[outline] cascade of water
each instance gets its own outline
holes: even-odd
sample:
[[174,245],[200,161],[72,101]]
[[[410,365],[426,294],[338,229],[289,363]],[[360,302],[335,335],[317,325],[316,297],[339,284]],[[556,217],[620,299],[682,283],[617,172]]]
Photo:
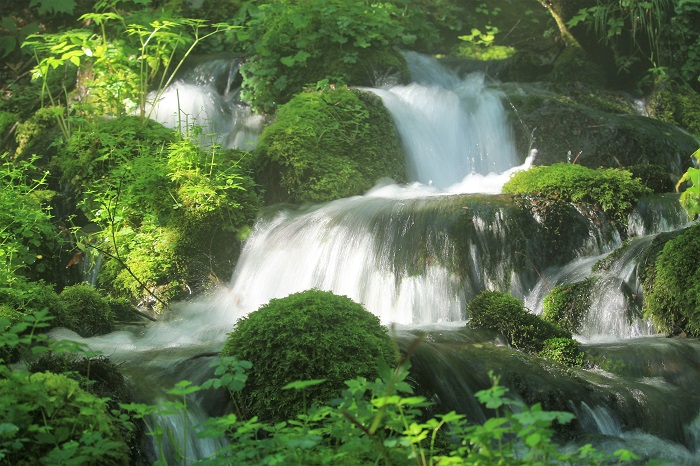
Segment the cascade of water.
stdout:
[[412,72],[421,77],[415,82],[406,86],[394,86],[388,89],[374,89],[370,90],[380,96],[393,117],[407,153],[409,172],[413,180],[443,189],[462,182],[467,175],[476,174],[501,173],[517,165],[518,161],[512,132],[506,118],[500,95],[486,86],[484,74],[475,73],[462,80],[448,70],[442,68],[436,60],[415,54],[405,54]]
[[153,119],[168,127],[184,133],[191,131],[192,125],[201,128],[200,144],[204,146],[219,145],[228,148],[250,150],[256,146],[262,128],[263,120],[261,116],[253,114],[249,107],[240,101],[239,90],[231,88],[239,68],[239,61],[235,59],[218,59],[205,62],[188,71],[183,77],[173,82],[159,97],[155,91],[148,95],[146,112]]
[[[474,399],[473,391],[489,386],[487,370],[498,367],[512,385],[536,392],[541,387],[553,386],[548,400],[563,396],[591,423],[590,431],[618,438],[631,435],[620,427],[630,425],[653,429],[656,440],[665,428],[674,441],[697,434],[697,423],[685,420],[660,426],[640,413],[653,403],[652,417],[661,417],[663,398],[687,396],[688,384],[669,377],[658,384],[659,373],[645,374],[641,381],[631,374],[631,388],[625,388],[626,379],[593,371],[574,380],[541,361],[535,363],[494,344],[495,336],[463,331],[465,301],[483,289],[497,289],[526,297],[526,306],[540,313],[543,297],[553,285],[588,278],[593,263],[603,256],[579,258],[564,267],[551,267],[539,278],[511,239],[522,224],[500,207],[465,210],[465,199],[453,193],[498,193],[512,171],[529,168],[534,152],[520,168],[499,95],[488,87],[482,74],[463,79],[440,67],[432,58],[410,53],[406,55],[416,83],[371,91],[380,95],[395,120],[410,159],[408,163],[416,184],[409,186],[383,185],[361,196],[303,209],[281,211],[263,216],[248,239],[228,289],[220,291],[213,301],[182,304],[170,320],[136,333],[123,331],[89,340],[90,346],[114,357],[117,362],[135,360],[129,371],[178,373],[173,362],[190,357],[193,352],[217,351],[236,320],[274,298],[315,287],[346,295],[363,304],[384,322],[426,327],[442,324],[417,350],[413,363],[418,370],[421,386],[435,394],[443,407],[469,413],[470,419],[484,420],[487,415]],[[231,84],[237,66],[230,63],[191,74],[171,86],[156,106],[156,119],[176,128],[183,119],[172,115],[195,117],[229,147],[253,147],[261,123],[239,108]],[[608,271],[594,306],[602,314],[589,316],[583,334],[589,341],[599,334],[625,338],[651,334],[648,327],[629,325],[629,300],[622,285],[637,289],[630,260]],[[621,242],[590,222],[588,233],[574,255],[596,255]],[[641,211],[630,223],[635,234],[655,231],[646,216],[655,209]],[[203,456],[218,446],[192,445],[187,448]],[[680,215],[669,220],[662,230],[686,221]],[[206,74],[226,77],[223,91],[219,79],[203,78]],[[404,346],[414,335],[399,334],[397,338]],[[683,368],[692,373],[694,363],[682,360]],[[631,413],[613,411],[618,403]],[[188,427],[174,426],[177,433]],[[683,412],[676,405],[672,413]],[[495,203],[493,195],[485,204]]]

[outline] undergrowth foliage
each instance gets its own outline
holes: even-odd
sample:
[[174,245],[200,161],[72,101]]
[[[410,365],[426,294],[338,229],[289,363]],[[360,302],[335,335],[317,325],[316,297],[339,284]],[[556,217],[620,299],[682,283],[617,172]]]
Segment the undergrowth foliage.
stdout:
[[[232,414],[211,418],[195,428],[198,437],[205,439],[226,439],[225,446],[205,458],[193,460],[187,450],[189,429],[182,429],[180,438],[161,424],[147,423],[159,457],[154,464],[246,465],[313,464],[353,465],[362,464],[395,465],[591,465],[621,463],[637,458],[630,451],[620,450],[611,455],[599,452],[587,444],[574,451],[562,452],[553,439],[553,423],[568,423],[575,417],[569,412],[543,411],[539,404],[530,407],[508,397],[507,390],[492,373],[493,387],[476,393],[476,398],[494,415],[483,424],[470,423],[463,415],[453,412],[428,417],[426,409],[431,403],[424,397],[415,395],[409,382],[411,353],[419,338],[396,367],[380,365],[377,378],[370,380],[360,376],[346,381],[341,396],[327,404],[317,405],[287,420],[273,424],[260,421],[256,416],[245,418]],[[44,372],[31,374],[20,366],[10,366],[0,359],[0,462],[13,464],[77,465],[92,464],[129,464],[128,448],[122,437],[124,429],[133,429],[132,420],[151,419],[166,415],[180,416],[186,424],[189,399],[200,390],[221,389],[235,395],[245,387],[252,364],[232,356],[222,356],[211,364],[214,377],[199,385],[183,380],[168,391],[169,401],[154,405],[122,403],[119,410],[106,410],[108,399],[97,397],[81,389],[77,382],[61,375]],[[7,319],[0,317],[0,327],[8,329],[0,335],[0,349],[18,350],[28,359],[49,352],[81,352],[81,345],[52,341],[38,330],[50,324],[46,312],[38,312],[11,326]],[[319,380],[289,382],[283,389],[303,394],[324,382]]]

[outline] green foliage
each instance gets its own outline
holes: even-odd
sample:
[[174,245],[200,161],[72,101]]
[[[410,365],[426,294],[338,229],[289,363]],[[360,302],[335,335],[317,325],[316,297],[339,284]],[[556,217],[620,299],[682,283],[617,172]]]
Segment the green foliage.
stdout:
[[548,197],[554,197],[576,203],[598,204],[618,225],[626,225],[627,215],[635,205],[639,197],[651,192],[639,179],[635,179],[629,171],[617,169],[592,169],[576,164],[559,163],[549,166],[534,167],[529,170],[516,173],[503,187],[503,193],[522,194],[536,194]]
[[[530,406],[507,397],[507,389],[500,385],[498,377],[492,377],[493,386],[474,395],[494,415],[482,425],[470,423],[464,416],[454,412],[429,416],[423,410],[431,405],[423,396],[415,396],[408,381],[408,364],[401,364],[395,370],[381,369],[379,378],[371,382],[361,377],[346,381],[342,397],[331,404],[315,407],[292,419],[272,425],[253,418],[247,421],[234,414],[206,420],[199,435],[204,438],[220,438],[225,435],[228,441],[225,447],[195,464],[209,465],[341,464],[346,465],[374,464],[381,465],[473,465],[496,464],[521,465],[600,465],[619,457],[619,464],[638,458],[628,450],[619,450],[613,455],[602,454],[589,445],[563,454],[553,439],[555,422],[561,424],[569,423],[574,416],[568,412],[544,411],[539,404]],[[209,387],[224,386],[235,392],[245,383],[244,369],[251,368],[248,363],[228,358],[224,361],[215,362],[216,372],[225,376],[212,379],[199,386],[181,381],[170,393],[180,401],[169,401],[163,406],[128,405],[140,417],[153,413],[183,413],[187,405],[187,395]],[[317,380],[291,382],[288,389],[302,391],[319,384]],[[153,432],[157,439],[166,439],[166,432]],[[176,455],[175,461],[185,457],[186,450]],[[235,372],[236,378],[226,377]]]
[[571,334],[567,331],[554,324],[544,320],[526,310],[518,299],[506,293],[485,290],[468,303],[467,310],[469,316],[468,327],[476,329],[485,329],[497,331],[504,335],[510,344],[518,349],[530,352],[539,352],[544,346],[545,341],[551,338],[570,338]]
[[303,92],[279,109],[274,122],[264,129],[256,153],[257,177],[267,190],[267,196],[269,201],[320,202],[361,194],[372,187],[379,178],[387,176],[401,181],[405,179],[402,149],[395,131],[393,121],[379,98],[372,94],[355,90],[327,88],[319,91]]
[[[71,135],[75,121],[81,123],[84,117],[129,114],[137,110],[142,121],[152,113],[153,107],[147,100],[148,93],[155,87],[156,92],[153,100],[157,101],[180,69],[185,60],[201,42],[232,27],[223,23],[209,25],[205,20],[182,18],[166,8],[157,12],[154,20],[149,12],[131,7],[129,14],[117,8],[118,1],[96,2],[94,12],[84,14],[78,19],[91,28],[73,29],[51,34],[37,34],[28,37],[22,46],[31,50],[38,62],[33,71],[33,79],[42,83],[42,105],[47,102],[56,107],[62,99],[66,104],[65,112],[56,117],[65,138]],[[67,70],[78,77],[76,93],[78,104],[67,106],[72,100],[67,88],[56,89],[49,86],[51,75]]]
[[[221,354],[227,356],[236,356],[253,364],[246,386],[240,394],[241,407],[246,416],[256,416],[269,421],[282,421],[302,412],[314,403],[330,401],[339,395],[347,379],[358,376],[375,378],[378,363],[394,364],[396,355],[394,345],[385,328],[380,325],[378,318],[348,298],[317,290],[311,290],[279,299],[274,299],[238,322],[228,337]],[[300,390],[284,390],[286,385],[296,380],[314,380],[325,379],[324,383]]]
[[692,336],[700,336],[700,267],[696,259],[700,253],[700,243],[697,238],[700,233],[700,225],[695,225],[685,230],[681,235],[668,241],[657,258],[652,271],[646,275],[644,283],[644,313],[652,322],[657,331],[673,334],[684,332]]
[[[595,6],[579,10],[578,14],[569,21],[568,26],[573,28],[581,22],[592,26],[601,41],[611,46],[618,67],[623,70],[627,70],[636,62],[643,59],[657,62],[661,57],[661,51],[664,33],[668,26],[673,4],[671,0],[625,0],[612,2],[600,2]],[[625,47],[627,39],[635,45],[630,48]]]
[[[680,202],[683,207],[691,218],[694,218],[700,214],[700,169],[691,166],[679,180],[676,188],[679,189],[683,183],[687,183],[687,185],[680,197]],[[696,164],[700,158],[700,148],[690,156]]]
[[24,277],[30,280],[37,280],[48,275],[53,264],[49,258],[57,252],[63,242],[51,221],[52,217],[45,201],[51,198],[52,192],[45,189],[47,173],[38,171],[34,164],[36,157],[26,161],[9,161],[5,153],[0,158],[0,243],[0,280],[1,286],[11,288],[14,282]]
[[223,278],[231,273],[230,259],[236,255],[242,236],[255,219],[258,203],[252,181],[240,163],[246,153],[212,147],[205,152],[191,140],[177,138],[174,132],[155,122],[140,123],[137,117],[123,117],[112,120],[103,120],[74,133],[68,140],[57,162],[64,180],[70,184],[72,193],[85,216],[101,228],[97,233],[85,234],[81,228],[76,231],[82,249],[99,251],[107,256],[100,278],[101,286],[119,295],[159,307],[166,301],[180,295],[188,289],[198,291],[210,284],[210,273]]
[[414,38],[404,35],[401,24],[392,17],[398,12],[390,3],[373,3],[364,1],[316,0],[301,2],[293,0],[272,0],[251,11],[251,17],[239,35],[239,39],[250,46],[249,59],[241,65],[241,72],[244,78],[242,95],[254,108],[267,112],[284,103],[307,85],[325,79],[335,82],[356,85],[371,84],[365,79],[358,81],[356,73],[361,70],[361,58],[368,50],[388,48],[402,41],[409,41]]
[[3,420],[3,434],[0,438],[0,457],[9,464],[23,465],[38,464],[56,465],[107,464],[129,464],[128,450],[113,419],[109,414],[105,401],[82,390],[77,383],[63,375],[48,373],[37,373],[30,375],[20,372],[10,372],[0,382],[0,416]]
[[590,277],[579,282],[555,286],[545,298],[543,304],[542,318],[547,321],[555,324],[571,333],[576,333],[580,332],[583,321],[587,315],[591,304],[591,294],[596,282],[595,278]]
[[65,327],[76,332],[83,337],[90,337],[110,333],[114,326],[114,317],[108,304],[97,290],[89,285],[77,284],[63,289],[59,296],[62,306],[57,316],[56,325]]
[[678,85],[670,83],[662,89],[656,91],[650,103],[651,112],[654,117],[680,127],[696,136],[700,136],[700,91],[693,89],[690,85],[684,84]]
[[541,357],[558,362],[564,365],[578,367],[582,366],[584,362],[584,354],[580,349],[579,344],[576,340],[569,338],[553,338],[545,341],[542,350],[537,354]]

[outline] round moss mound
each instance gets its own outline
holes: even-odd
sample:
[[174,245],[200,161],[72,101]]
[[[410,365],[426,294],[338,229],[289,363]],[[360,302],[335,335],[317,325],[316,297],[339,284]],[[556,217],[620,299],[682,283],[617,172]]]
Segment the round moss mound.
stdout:
[[256,178],[266,190],[266,201],[271,202],[322,202],[362,194],[373,186],[379,178],[389,177],[401,182],[406,180],[404,154],[392,119],[379,97],[373,94],[356,90],[330,88],[317,92],[303,92],[280,108],[274,122],[263,130],[256,153]]
[[78,383],[63,375],[48,373],[36,373],[29,376],[21,372],[12,372],[8,378],[0,380],[0,416],[3,420],[3,434],[0,438],[0,451],[4,452],[3,464],[21,465],[26,466],[40,464],[82,464],[129,465],[129,451],[114,418],[110,415],[105,401],[81,389]]
[[[303,412],[315,402],[326,402],[338,397],[345,387],[344,381],[361,376],[372,380],[378,376],[378,367],[381,363],[394,364],[397,356],[394,344],[377,317],[367,311],[359,304],[346,297],[319,290],[310,290],[279,299],[275,299],[238,321],[234,330],[229,334],[221,356],[235,356],[253,363],[245,387],[240,393],[240,407],[246,416],[259,416],[262,420],[274,422],[290,419]],[[323,383],[300,390],[284,390],[285,385],[295,381],[303,381],[325,379]]]
[[580,331],[584,319],[588,313],[591,303],[591,293],[596,280],[592,278],[588,278],[579,282],[555,286],[545,298],[543,304],[543,309],[542,318],[547,321],[557,325],[569,332],[576,333]]
[[482,292],[468,304],[467,311],[470,317],[467,326],[474,329],[484,329],[497,331],[504,335],[513,347],[529,352],[539,352],[544,346],[545,341],[551,338],[570,338],[571,336],[567,331],[528,312],[520,301],[509,294],[487,290]]
[[644,292],[645,301],[644,308],[645,315],[651,320],[657,330],[670,334],[679,334],[684,333],[696,337],[700,336],[700,265],[697,260],[700,255],[700,225],[695,225],[685,230],[680,235],[668,241],[658,256],[652,268],[645,273]]
[[57,326],[62,326],[74,331],[84,338],[109,333],[113,330],[114,318],[110,306],[96,289],[88,285],[79,284],[64,288],[59,296],[62,306],[56,321]]

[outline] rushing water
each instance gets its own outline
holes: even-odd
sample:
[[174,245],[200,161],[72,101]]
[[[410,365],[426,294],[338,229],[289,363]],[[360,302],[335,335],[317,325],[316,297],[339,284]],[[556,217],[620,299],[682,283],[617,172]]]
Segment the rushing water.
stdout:
[[[488,369],[502,371],[505,383],[528,402],[543,397],[546,408],[572,410],[579,418],[575,427],[589,434],[587,439],[608,450],[626,446],[650,457],[672,458],[675,464],[697,464],[700,444],[700,403],[694,390],[699,374],[700,346],[697,341],[653,338],[653,327],[635,312],[630,297],[639,293],[635,264],[653,234],[678,228],[688,221],[671,196],[645,200],[631,217],[629,234],[636,242],[599,278],[592,311],[579,338],[602,369],[595,371],[563,371],[544,361],[536,361],[508,350],[496,337],[464,329],[466,303],[484,288],[510,292],[536,313],[541,312],[543,298],[553,285],[581,280],[592,275],[592,265],[622,243],[606,224],[581,212],[581,238],[570,238],[568,261],[560,264],[537,246],[536,232],[541,219],[526,216],[497,193],[513,171],[528,169],[537,153],[517,154],[499,94],[481,73],[460,78],[428,57],[406,54],[415,83],[376,90],[394,118],[409,158],[412,185],[379,184],[365,195],[297,209],[271,209],[262,214],[246,244],[230,283],[208,299],[176,305],[169,319],[137,330],[126,330],[88,340],[90,346],[107,354],[140,384],[144,399],[158,402],[162,391],[184,377],[196,382],[206,377],[201,360],[191,356],[218,350],[238,319],[272,299],[312,288],[329,290],[360,302],[387,324],[395,324],[397,343],[405,348],[418,333],[429,333],[412,358],[417,378],[445,409],[456,409],[477,420],[487,418],[472,393],[489,385]],[[205,126],[217,142],[232,147],[254,146],[260,122],[238,103],[232,77],[236,62],[218,61],[194,70],[167,90],[154,111],[155,119],[178,128],[184,118]],[[216,449],[217,445],[191,444],[188,450],[202,456]],[[177,432],[185,428],[178,417],[159,420]],[[191,414],[201,420],[206,410],[194,409]],[[56,335],[80,339],[64,331]]]

